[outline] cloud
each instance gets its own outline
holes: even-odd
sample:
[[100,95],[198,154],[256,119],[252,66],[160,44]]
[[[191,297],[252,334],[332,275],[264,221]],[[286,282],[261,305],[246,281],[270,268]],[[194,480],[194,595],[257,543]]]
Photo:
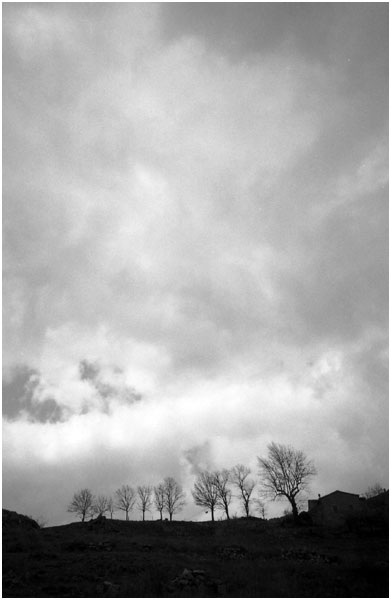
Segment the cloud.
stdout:
[[189,463],[191,472],[193,475],[197,475],[201,472],[205,470],[211,470],[212,465],[211,460],[211,454],[210,443],[211,442],[207,441],[201,445],[197,445],[190,448],[184,452],[184,456],[187,462]]
[[47,369],[45,375],[36,370],[31,369],[25,366],[16,366],[6,372],[3,384],[3,415],[10,420],[25,419],[31,422],[53,423],[67,420],[75,414],[84,414],[92,410],[96,410],[110,415],[120,404],[129,404],[141,400],[141,395],[126,383],[126,377],[121,368],[110,365],[102,366],[84,359],[79,362],[78,369],[63,363],[53,365],[51,371]]
[[[322,493],[332,488],[346,487],[348,480],[356,491],[365,489],[368,477],[384,476],[387,459],[376,450],[373,441],[378,436],[387,436],[387,426],[380,427],[377,402],[370,405],[368,398],[362,396],[354,372],[345,367],[341,355],[329,353],[327,357],[309,367],[299,380],[293,382],[286,376],[263,382],[259,380],[234,385],[225,381],[193,386],[191,391],[181,388],[171,392],[170,396],[117,407],[111,414],[104,414],[98,409],[50,426],[38,423],[16,422],[4,424],[3,441],[7,458],[4,476],[5,502],[10,501],[15,487],[20,491],[25,481],[32,488],[36,472],[49,474],[40,482],[50,496],[53,482],[48,475],[61,463],[60,475],[67,474],[67,486],[58,507],[49,509],[53,520],[65,518],[65,495],[82,486],[88,486],[98,493],[111,493],[122,484],[158,483],[164,476],[173,475],[183,484],[188,496],[198,469],[228,468],[239,462],[249,465],[257,480],[256,456],[262,456],[271,440],[275,439],[303,450],[314,460],[318,470],[318,479],[314,484]],[[190,516],[194,508],[190,502],[184,514]],[[377,469],[369,469],[375,459]],[[20,481],[15,481],[15,472],[19,473]],[[30,502],[36,504],[39,498],[33,497]],[[338,461],[329,459],[338,455]]]
[[[256,457],[273,440],[302,448],[316,460],[321,480],[342,488],[346,469],[353,486],[365,485],[362,465],[385,478],[385,363],[387,316],[387,195],[386,98],[383,93],[383,41],[368,34],[379,29],[379,9],[310,9],[302,20],[285,6],[238,9],[227,6],[233,36],[215,21],[220,9],[103,4],[93,5],[8,5],[4,11],[4,329],[6,381],[5,444],[7,490],[21,489],[15,474],[32,479],[37,470],[62,464],[71,485],[114,488],[126,482],[149,483],[171,474],[179,478],[188,490],[200,465],[220,468],[242,462],[256,469]],[[246,36],[254,10],[266,37]],[[199,15],[184,26],[182,10]],[[95,473],[96,464],[103,464],[101,481]]]
[[[64,180],[64,167],[55,163],[45,178],[46,190],[42,190],[42,172],[39,190],[29,180],[29,191],[37,218],[25,209],[24,195],[10,193],[9,218],[13,228],[9,235],[10,263],[18,259],[24,265],[20,274],[33,297],[21,316],[23,326],[10,331],[9,338],[23,331],[23,338],[41,344],[47,328],[55,329],[67,319],[97,328],[99,322],[148,342],[162,337],[174,364],[213,364],[230,335],[226,321],[242,329],[253,316],[261,327],[273,311],[274,292],[269,274],[280,262],[274,239],[269,239],[267,227],[275,212],[270,199],[283,172],[289,181],[295,164],[311,147],[318,133],[317,101],[307,100],[306,88],[311,78],[312,67],[303,82],[306,66],[298,64],[293,72],[286,69],[286,58],[273,58],[256,65],[235,66],[205,53],[205,49],[193,40],[184,40],[151,57],[146,70],[130,85],[117,90],[114,78],[107,93],[107,72],[82,94],[73,110],[67,112],[69,144],[75,149],[81,141],[74,123],[77,119],[96,132],[96,123],[87,116],[95,112],[99,121],[110,108],[125,119],[137,150],[137,158],[127,149],[113,179],[105,158],[105,169],[111,187],[102,189],[91,178],[102,147],[107,147],[105,138],[87,146],[83,164],[92,163],[90,177],[77,172],[72,181]],[[32,234],[28,240],[22,233],[27,217],[32,219]],[[260,309],[247,305],[250,292],[260,297]],[[22,285],[18,277],[9,284],[10,295]],[[52,309],[49,318],[44,308],[49,301]],[[215,356],[205,357],[205,347],[209,347]],[[49,266],[45,258],[50,248],[52,258]],[[113,302],[112,290],[118,301]]]
[[62,410],[52,397],[47,397],[42,402],[37,402],[36,394],[40,384],[40,377],[38,372],[25,366],[15,366],[3,377],[2,400],[3,417],[14,421],[20,419],[27,418],[33,422],[54,423],[62,419]]

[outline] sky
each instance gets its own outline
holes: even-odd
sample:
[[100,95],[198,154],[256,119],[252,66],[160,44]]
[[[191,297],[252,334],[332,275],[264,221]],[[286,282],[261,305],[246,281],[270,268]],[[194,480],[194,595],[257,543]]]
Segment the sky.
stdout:
[[[59,525],[75,519],[66,509],[75,491],[87,487],[97,494],[111,494],[122,485],[158,484],[165,476],[174,476],[186,491],[187,505],[180,518],[208,518],[192,501],[191,490],[198,472],[245,464],[259,486],[257,457],[266,455],[270,442],[292,445],[313,460],[317,470],[308,494],[315,497],[337,490],[361,494],[376,481],[388,488],[388,3],[3,3],[3,506]],[[287,504],[268,503],[267,516],[281,515]]]

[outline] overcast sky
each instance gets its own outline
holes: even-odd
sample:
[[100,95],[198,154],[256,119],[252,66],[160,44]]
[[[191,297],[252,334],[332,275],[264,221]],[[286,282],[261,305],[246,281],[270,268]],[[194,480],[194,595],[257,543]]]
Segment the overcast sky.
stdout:
[[[360,494],[375,481],[388,488],[388,3],[230,4],[3,3],[3,506],[59,524],[74,519],[65,511],[74,492],[84,486],[107,495],[123,484],[155,484],[170,474],[183,484],[188,498],[185,518],[199,518],[202,511],[191,502],[190,490],[199,469],[230,467],[240,462],[250,467],[257,480],[257,456],[264,456],[270,441],[293,445],[314,460],[319,475],[312,482],[312,496],[339,490]],[[268,509],[269,515],[283,513],[284,503]]]

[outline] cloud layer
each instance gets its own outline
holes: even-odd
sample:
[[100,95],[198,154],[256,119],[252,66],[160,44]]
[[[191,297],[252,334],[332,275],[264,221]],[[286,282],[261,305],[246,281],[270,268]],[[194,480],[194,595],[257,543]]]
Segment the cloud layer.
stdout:
[[[125,483],[153,482],[172,474],[190,489],[196,460],[217,468],[245,461],[255,469],[256,457],[271,440],[298,445],[317,461],[319,476],[315,487],[325,493],[335,486],[358,492],[378,478],[386,486],[387,410],[387,97],[384,85],[387,38],[383,31],[384,7],[308,7],[304,27],[286,5],[246,7],[240,19],[236,8],[188,7],[197,16],[183,24],[184,5],[9,5],[4,8],[4,330],[5,404],[4,440],[5,500],[16,507],[21,486],[27,478],[32,489],[61,496],[75,490],[59,486],[60,472],[74,487],[88,485],[103,493]],[[250,24],[254,18],[277,34],[255,41]],[[324,23],[337,23],[333,35],[317,36]],[[50,518],[63,518],[65,502]],[[324,40],[317,53],[314,38]],[[222,23],[231,23],[229,36]]]

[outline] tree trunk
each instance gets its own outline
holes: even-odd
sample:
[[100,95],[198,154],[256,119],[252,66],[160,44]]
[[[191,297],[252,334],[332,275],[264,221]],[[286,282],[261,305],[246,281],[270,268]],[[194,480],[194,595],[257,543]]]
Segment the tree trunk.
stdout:
[[142,511],[142,520],[145,521],[145,511]]
[[214,507],[211,507],[211,520],[214,521]]
[[227,518],[228,521],[230,519],[228,506],[225,506],[225,510]]
[[295,522],[298,522],[298,510],[294,496],[290,498],[288,498],[290,502],[292,507],[292,511],[293,517]]
[[171,513],[169,513],[170,521],[171,523],[172,519],[173,514]]
[[126,521],[130,520],[129,519],[128,510],[126,510]]
[[163,520],[162,511],[163,510],[158,511],[160,512],[160,520],[162,521]]

